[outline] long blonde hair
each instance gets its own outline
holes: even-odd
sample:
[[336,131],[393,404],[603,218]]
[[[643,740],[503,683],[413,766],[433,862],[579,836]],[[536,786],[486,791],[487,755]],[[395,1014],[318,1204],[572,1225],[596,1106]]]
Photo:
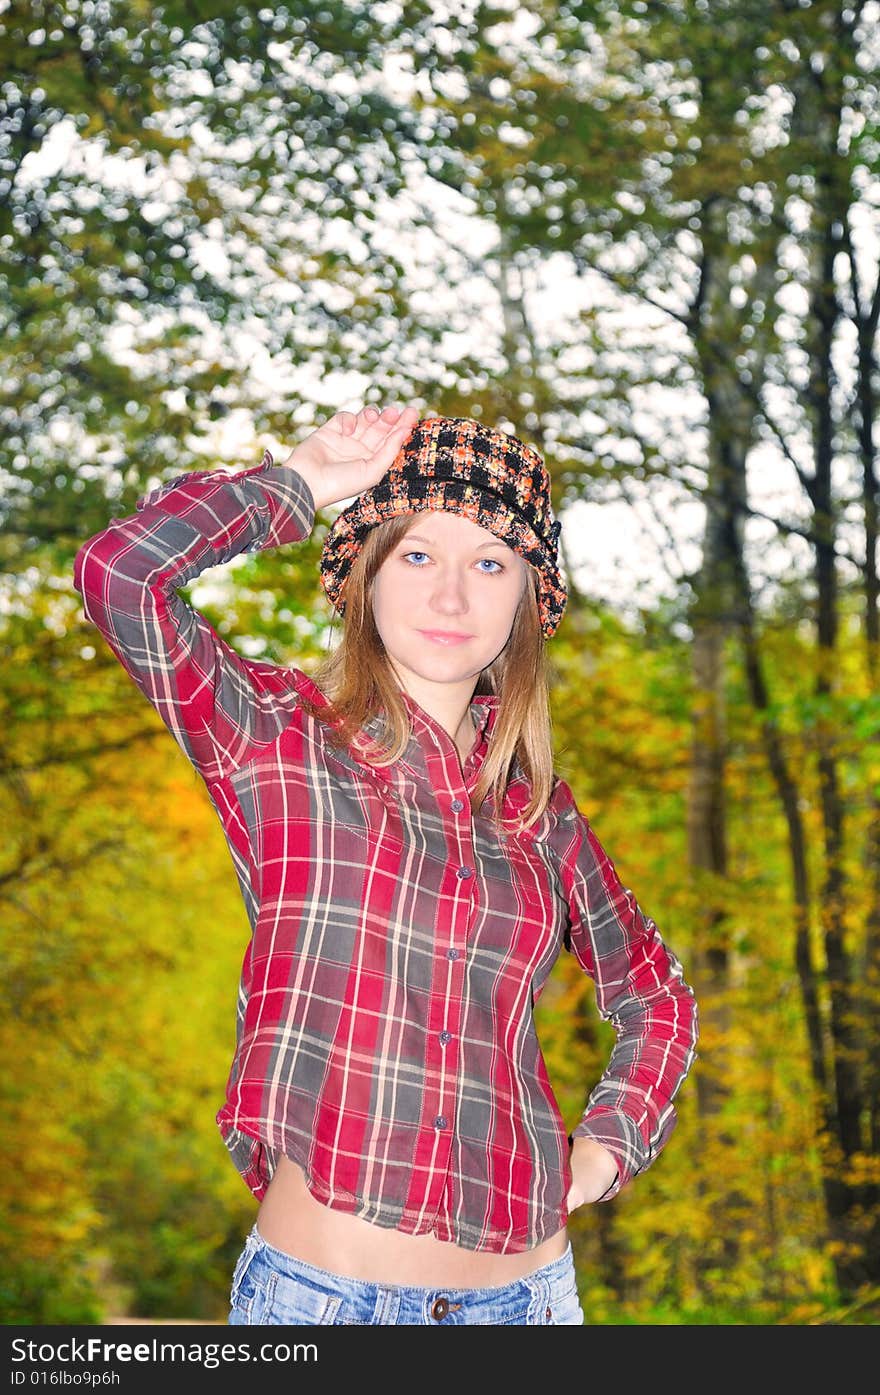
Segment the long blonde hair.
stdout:
[[[411,735],[411,722],[374,621],[371,588],[379,568],[409,528],[414,514],[391,517],[369,531],[346,579],[343,631],[335,648],[310,675],[332,704],[328,710],[303,697],[303,705],[317,718],[332,723],[331,740],[337,746],[357,745],[358,753],[376,767],[391,764],[403,755]],[[550,797],[554,780],[547,663],[538,607],[538,574],[529,564],[528,575],[505,648],[477,679],[475,694],[496,694],[499,698],[497,718],[483,765],[470,801],[474,813],[491,792],[495,821],[501,824],[504,795],[516,761],[531,787],[530,799],[515,821],[523,829],[540,817]],[[367,747],[359,734],[367,721],[380,713],[383,717],[383,738]]]

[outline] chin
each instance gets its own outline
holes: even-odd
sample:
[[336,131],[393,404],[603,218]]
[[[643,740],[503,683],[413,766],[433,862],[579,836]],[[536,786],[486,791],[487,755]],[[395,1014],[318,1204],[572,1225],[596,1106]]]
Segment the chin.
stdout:
[[448,683],[461,682],[470,679],[476,680],[485,665],[471,655],[467,658],[453,650],[439,650],[427,655],[420,647],[417,653],[409,652],[402,649],[395,651],[387,651],[393,662],[403,670],[414,674],[424,681],[431,681]]
[[471,679],[475,681],[481,671],[472,664],[433,663],[416,661],[406,664],[406,668],[422,679],[428,681],[455,683]]

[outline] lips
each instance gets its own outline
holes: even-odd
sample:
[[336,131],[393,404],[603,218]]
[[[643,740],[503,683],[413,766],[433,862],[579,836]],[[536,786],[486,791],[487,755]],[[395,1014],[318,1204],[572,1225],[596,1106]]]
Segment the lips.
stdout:
[[435,630],[421,630],[418,632],[431,641],[438,644],[450,646],[460,644],[470,639],[472,636],[466,633]]

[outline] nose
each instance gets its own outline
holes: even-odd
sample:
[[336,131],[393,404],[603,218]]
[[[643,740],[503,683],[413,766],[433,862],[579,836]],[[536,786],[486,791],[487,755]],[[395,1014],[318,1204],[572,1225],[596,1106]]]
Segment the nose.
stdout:
[[438,568],[430,602],[432,607],[438,614],[449,615],[458,615],[467,611],[468,606],[464,576],[456,567]]

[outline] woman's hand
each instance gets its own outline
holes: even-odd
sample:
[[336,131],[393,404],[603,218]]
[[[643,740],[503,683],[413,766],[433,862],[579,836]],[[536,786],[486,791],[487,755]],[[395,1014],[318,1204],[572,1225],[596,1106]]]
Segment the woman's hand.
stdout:
[[356,413],[339,411],[294,448],[283,464],[296,470],[308,484],[314,498],[316,510],[355,496],[379,482],[418,421],[419,413],[415,407],[386,406],[383,410],[369,404]]
[[612,1154],[602,1145],[591,1138],[580,1136],[573,1140],[570,1155],[570,1162],[573,1180],[566,1201],[569,1213],[582,1204],[593,1202],[602,1197],[615,1180],[618,1172],[618,1165]]

